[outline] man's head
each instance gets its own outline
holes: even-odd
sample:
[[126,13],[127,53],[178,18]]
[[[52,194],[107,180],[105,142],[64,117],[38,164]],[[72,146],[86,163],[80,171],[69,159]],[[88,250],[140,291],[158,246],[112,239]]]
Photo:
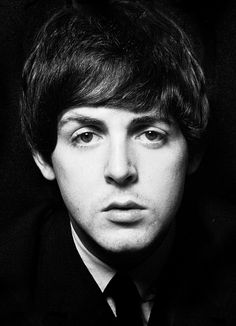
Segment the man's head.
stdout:
[[25,66],[23,76],[22,117],[23,128],[36,162],[44,176],[50,180],[56,178],[63,198],[81,239],[95,254],[103,256],[107,253],[145,252],[158,240],[171,223],[181,201],[186,174],[191,173],[197,166],[201,138],[207,123],[208,105],[204,89],[204,77],[185,35],[173,22],[154,9],[150,9],[140,2],[126,1],[112,1],[106,7],[98,10],[85,6],[63,11],[52,18],[41,30]]

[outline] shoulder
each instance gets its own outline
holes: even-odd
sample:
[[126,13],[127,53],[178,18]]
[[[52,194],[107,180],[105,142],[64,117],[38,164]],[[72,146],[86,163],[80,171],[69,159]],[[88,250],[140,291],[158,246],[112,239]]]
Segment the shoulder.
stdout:
[[228,218],[225,218],[225,212],[217,206],[217,210],[208,205],[207,209],[201,205],[202,210],[196,211],[190,210],[190,213],[186,214],[187,218],[179,224],[179,232],[177,253],[174,266],[175,270],[176,284],[177,291],[179,290],[177,309],[181,318],[186,315],[190,319],[202,321],[201,325],[234,325],[236,320],[236,270],[234,248],[235,240],[233,241],[232,235],[235,230],[235,219],[233,222],[233,214],[228,214]]
[[54,219],[54,210],[48,203],[40,203],[40,204],[26,210],[12,219],[12,223],[8,223],[6,227],[1,230],[0,239],[0,285],[1,289],[0,298],[0,311],[11,310],[20,310],[25,308],[30,298],[35,275],[39,249],[42,235],[50,226]]

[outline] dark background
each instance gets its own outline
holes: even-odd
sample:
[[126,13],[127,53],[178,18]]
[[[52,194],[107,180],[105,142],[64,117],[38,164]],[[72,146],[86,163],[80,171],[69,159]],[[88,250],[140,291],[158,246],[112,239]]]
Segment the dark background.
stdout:
[[[227,0],[219,1],[207,0],[203,1],[179,0],[160,0],[161,3],[168,4],[168,10],[178,19],[180,24],[191,34],[196,43],[196,49],[200,57],[206,73],[211,110],[211,117],[209,143],[208,149],[198,173],[191,178],[192,186],[203,223],[213,242],[213,246],[223,248],[226,252],[232,245],[236,222],[236,202],[235,198],[236,188],[236,2]],[[57,9],[66,3],[62,0],[0,0],[0,149],[0,227],[3,232],[23,216],[25,212],[42,201],[49,201],[51,197],[50,186],[41,176],[33,161],[21,134],[20,126],[18,98],[22,66],[31,43],[35,32],[44,21]]]

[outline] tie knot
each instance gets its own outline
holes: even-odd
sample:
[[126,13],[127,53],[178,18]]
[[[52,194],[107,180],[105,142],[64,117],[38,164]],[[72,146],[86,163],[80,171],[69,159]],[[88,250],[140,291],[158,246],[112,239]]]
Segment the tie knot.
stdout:
[[133,281],[125,274],[117,273],[112,279],[107,286],[104,292],[107,297],[111,297],[115,303],[117,319],[120,325],[134,325],[141,326],[142,324],[141,303],[139,294],[137,289]]

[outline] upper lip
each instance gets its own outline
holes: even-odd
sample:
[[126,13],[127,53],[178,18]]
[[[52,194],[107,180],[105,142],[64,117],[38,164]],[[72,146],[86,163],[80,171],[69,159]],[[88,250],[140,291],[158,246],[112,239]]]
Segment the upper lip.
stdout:
[[145,209],[145,207],[133,201],[128,201],[124,202],[114,201],[104,208],[103,211],[107,211],[117,209],[121,210],[138,209]]

